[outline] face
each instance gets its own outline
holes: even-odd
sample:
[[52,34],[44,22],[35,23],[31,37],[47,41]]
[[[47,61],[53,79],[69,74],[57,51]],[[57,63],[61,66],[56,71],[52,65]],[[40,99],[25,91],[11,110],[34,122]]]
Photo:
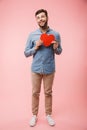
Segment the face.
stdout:
[[43,11],[42,13],[41,13],[37,15],[36,14],[36,19],[37,23],[39,26],[39,27],[43,28],[47,26],[48,18]]

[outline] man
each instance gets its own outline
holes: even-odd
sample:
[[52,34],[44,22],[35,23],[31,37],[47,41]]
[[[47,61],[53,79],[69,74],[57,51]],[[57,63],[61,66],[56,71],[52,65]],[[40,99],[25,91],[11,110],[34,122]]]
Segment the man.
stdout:
[[[36,31],[31,33],[28,38],[24,53],[26,57],[33,56],[33,60],[31,69],[32,71],[32,111],[33,115],[30,122],[30,126],[35,126],[37,121],[38,110],[39,106],[39,98],[41,87],[41,83],[43,79],[44,92],[45,98],[45,108],[46,118],[49,124],[49,125],[53,126],[55,125],[55,121],[52,118],[52,87],[54,78],[55,70],[55,54],[60,55],[62,51],[61,43],[60,42],[60,37],[59,33],[58,33],[51,29],[48,25],[48,14],[46,10],[42,9],[41,9],[37,11],[36,10],[35,16],[37,23],[39,27]],[[55,40],[51,41],[50,45],[49,46],[45,46],[44,44],[44,40],[40,38],[42,34],[47,34],[47,36],[52,35],[55,37]],[[46,39],[45,40],[46,42]]]

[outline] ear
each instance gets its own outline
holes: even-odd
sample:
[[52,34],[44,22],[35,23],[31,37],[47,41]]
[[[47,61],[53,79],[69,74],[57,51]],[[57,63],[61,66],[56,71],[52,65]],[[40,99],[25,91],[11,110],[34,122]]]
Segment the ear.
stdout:
[[47,17],[47,22],[49,19],[47,15]]

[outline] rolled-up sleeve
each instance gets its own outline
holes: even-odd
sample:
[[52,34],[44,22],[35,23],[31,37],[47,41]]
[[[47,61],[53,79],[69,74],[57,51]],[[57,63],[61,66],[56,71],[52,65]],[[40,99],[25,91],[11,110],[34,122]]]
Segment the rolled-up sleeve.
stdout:
[[59,45],[58,44],[58,48],[57,48],[53,51],[58,55],[60,55],[62,52],[61,39],[59,32],[57,35],[56,33],[56,41],[57,41]]
[[29,35],[28,40],[27,40],[24,52],[24,55],[27,57],[34,55],[36,52],[35,48],[34,50],[34,45],[32,44],[34,44],[32,40],[32,35]]

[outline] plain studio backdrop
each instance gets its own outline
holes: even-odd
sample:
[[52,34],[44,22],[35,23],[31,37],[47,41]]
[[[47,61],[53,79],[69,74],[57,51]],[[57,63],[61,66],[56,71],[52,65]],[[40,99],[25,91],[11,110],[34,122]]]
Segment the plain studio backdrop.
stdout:
[[[0,0],[0,130],[27,130],[31,129],[28,124],[29,121],[32,115],[31,110],[31,88],[32,90],[31,81],[31,67],[32,57],[25,58],[24,51],[26,43],[29,33],[37,29],[38,27],[34,15],[35,11],[41,8],[48,10],[49,18],[49,26],[53,29],[59,32],[61,36],[61,42],[63,50],[62,54],[60,56],[56,55],[56,73],[53,88],[53,116],[56,122],[56,126],[51,128],[57,130],[85,130],[87,127],[86,123],[87,93],[87,49],[86,51],[87,45],[87,0],[39,0]],[[39,119],[37,125],[34,129],[36,130],[46,129],[50,129],[45,119],[44,99],[43,86],[42,86],[40,98],[39,115]]]

